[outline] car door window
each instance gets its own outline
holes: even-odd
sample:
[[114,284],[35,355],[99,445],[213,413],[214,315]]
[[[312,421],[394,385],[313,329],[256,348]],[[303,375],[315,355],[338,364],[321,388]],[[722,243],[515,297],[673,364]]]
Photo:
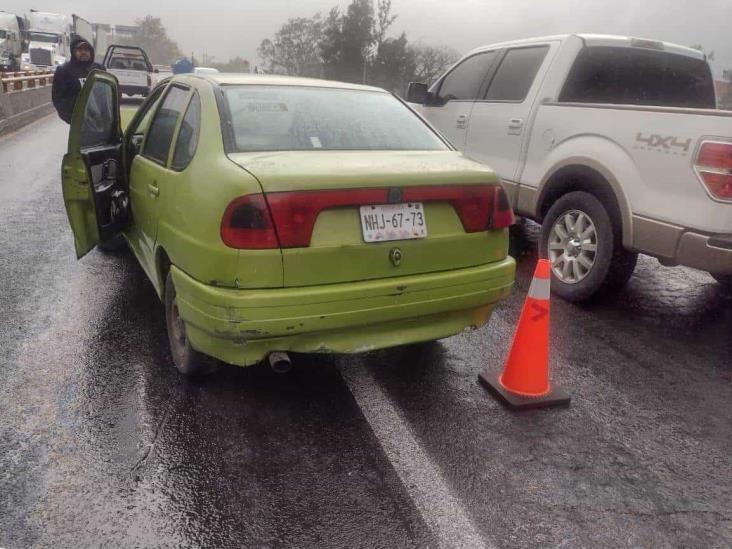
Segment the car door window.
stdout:
[[173,157],[172,168],[179,171],[185,169],[192,159],[195,153],[197,146],[200,128],[201,103],[198,94],[194,94],[191,100],[186,113],[181,124],[176,143]]
[[116,94],[112,86],[106,81],[96,81],[91,90],[85,107],[81,129],[80,144],[82,148],[101,146],[112,144],[117,138],[116,128],[117,118],[115,114],[116,108]]
[[160,107],[156,112],[153,119],[147,136],[142,154],[147,158],[151,159],[161,164],[166,165],[173,137],[178,120],[184,110],[188,96],[188,90],[175,85],[170,87]]
[[521,48],[512,49],[507,51],[496,72],[486,93],[485,99],[489,101],[510,101],[521,102],[525,99],[549,49],[548,45],[539,47]]
[[481,86],[496,57],[496,51],[490,51],[477,54],[463,61],[448,73],[443,79],[437,94],[438,102],[443,103],[453,100],[465,100],[472,101],[478,98]]
[[136,116],[136,120],[131,122],[126,135],[144,135],[150,126],[150,124],[152,117],[165,89],[165,85],[153,90],[153,91],[150,97],[141,109],[140,113]]

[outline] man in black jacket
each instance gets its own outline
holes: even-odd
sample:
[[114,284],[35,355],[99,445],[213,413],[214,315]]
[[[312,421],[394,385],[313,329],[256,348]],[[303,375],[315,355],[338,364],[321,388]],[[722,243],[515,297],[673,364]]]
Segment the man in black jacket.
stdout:
[[95,69],[104,70],[101,66],[94,62],[94,48],[83,38],[77,37],[72,41],[71,46],[72,58],[56,70],[53,81],[52,94],[52,100],[60,118],[70,124],[75,103],[84,82],[91,71]]

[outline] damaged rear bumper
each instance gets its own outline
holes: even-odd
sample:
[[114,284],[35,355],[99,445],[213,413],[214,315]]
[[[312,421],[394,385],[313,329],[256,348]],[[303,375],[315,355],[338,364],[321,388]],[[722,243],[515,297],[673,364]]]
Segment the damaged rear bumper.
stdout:
[[257,363],[272,351],[319,353],[353,353],[448,337],[472,326],[479,327],[487,322],[496,302],[508,296],[514,281],[515,263],[511,257],[503,261],[466,269],[369,281],[294,288],[245,290],[217,288],[197,281],[173,266],[171,270],[176,289],[180,314],[186,323],[189,340],[195,349],[229,363],[244,366]]

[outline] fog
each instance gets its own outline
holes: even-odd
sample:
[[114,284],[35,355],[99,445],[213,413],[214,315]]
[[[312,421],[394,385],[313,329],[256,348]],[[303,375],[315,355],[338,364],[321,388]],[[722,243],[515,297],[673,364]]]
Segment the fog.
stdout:
[[[708,50],[716,53],[712,65],[718,78],[723,70],[732,68],[732,44],[728,22],[732,20],[732,0],[647,0],[641,3],[636,0],[559,0],[552,2],[530,0],[393,0],[391,11],[399,16],[391,30],[391,35],[406,31],[410,41],[451,46],[463,53],[476,46],[509,39],[561,33],[588,32],[630,35],[664,40],[688,45],[700,43]],[[342,0],[249,0],[235,4],[227,0],[208,0],[204,3],[191,0],[159,3],[137,0],[113,3],[103,1],[81,0],[72,1],[50,0],[29,4],[28,0],[10,0],[3,4],[4,11],[25,12],[30,8],[69,14],[76,13],[93,22],[133,24],[136,18],[149,14],[162,18],[172,38],[176,40],[184,52],[207,53],[224,62],[237,54],[257,63],[257,47],[263,39],[269,37],[290,17],[311,16],[318,12],[325,14],[335,5],[345,6],[350,2]]]

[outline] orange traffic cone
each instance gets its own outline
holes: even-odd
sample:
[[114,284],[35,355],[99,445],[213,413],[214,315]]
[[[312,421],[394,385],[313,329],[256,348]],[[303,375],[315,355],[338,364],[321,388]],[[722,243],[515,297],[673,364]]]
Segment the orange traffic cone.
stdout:
[[548,376],[549,354],[550,287],[551,265],[547,259],[540,259],[537,266],[523,309],[508,358],[503,373],[499,376],[485,371],[479,375],[479,381],[495,396],[510,408],[517,409],[535,408],[570,404],[570,397],[566,392],[555,386],[550,386]]

